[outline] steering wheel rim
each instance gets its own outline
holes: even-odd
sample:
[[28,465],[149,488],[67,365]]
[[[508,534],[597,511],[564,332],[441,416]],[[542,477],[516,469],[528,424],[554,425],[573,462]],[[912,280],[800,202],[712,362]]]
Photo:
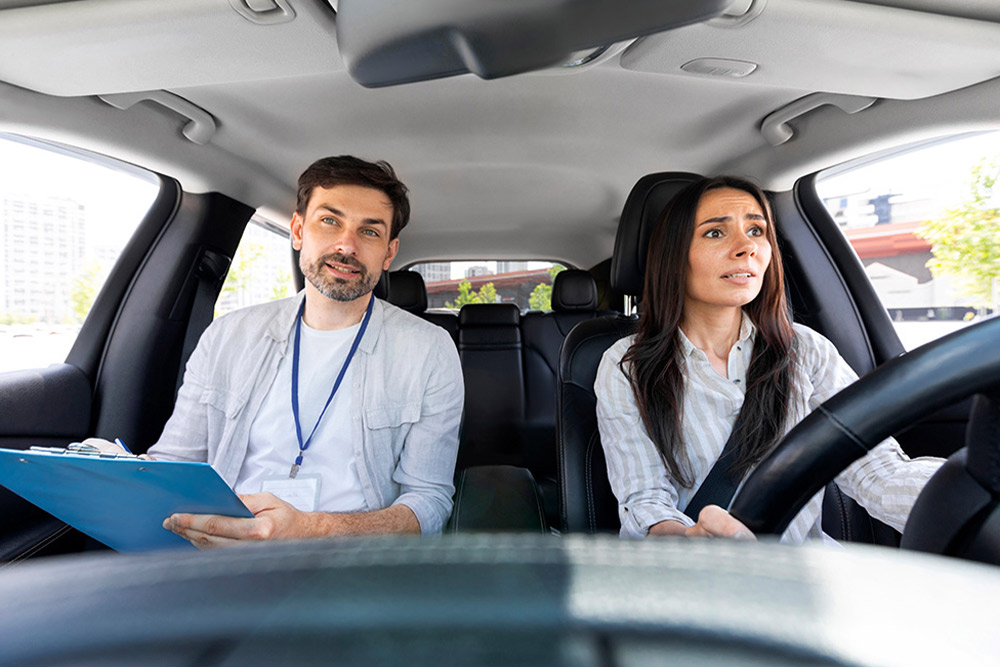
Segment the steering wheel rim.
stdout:
[[1000,317],[995,317],[948,335],[889,361],[835,395],[796,425],[750,475],[731,506],[731,514],[756,534],[781,534],[811,498],[842,471],[883,440],[923,415],[977,393],[1000,386]]

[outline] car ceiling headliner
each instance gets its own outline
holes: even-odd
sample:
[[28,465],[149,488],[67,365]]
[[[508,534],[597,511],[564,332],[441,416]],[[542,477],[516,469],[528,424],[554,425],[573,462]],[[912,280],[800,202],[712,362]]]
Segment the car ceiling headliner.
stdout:
[[[484,82],[470,75],[381,89],[365,89],[351,79],[337,55],[333,13],[320,1],[293,0],[296,20],[277,26],[256,26],[234,13],[226,0],[171,0],[170,4],[129,0],[92,0],[31,6],[24,0],[0,0],[0,82],[0,128],[67,142],[120,157],[175,176],[191,191],[221,191],[260,209],[262,214],[283,225],[294,204],[294,179],[309,162],[323,155],[348,153],[391,162],[412,190],[413,225],[407,229],[398,262],[465,257],[548,257],[587,267],[610,255],[617,218],[631,185],[646,173],[664,170],[744,173],[773,188],[788,188],[796,176],[888,145],[957,130],[996,127],[995,101],[1000,93],[1000,13],[975,0],[940,5],[991,21],[975,21],[844,0],[769,0],[759,18],[739,28],[706,23],[643,38],[599,62],[573,71],[553,70]],[[815,90],[891,98],[853,116],[827,106],[795,122],[796,138],[775,149],[758,132],[763,117]],[[181,137],[179,116],[149,101],[121,111],[98,100],[96,94],[165,89],[211,113],[218,129],[204,147]],[[759,71],[740,81],[690,75],[676,68],[702,55],[757,61]],[[822,35],[838,40],[810,50],[809,25],[824,25]],[[879,2],[928,9],[930,0]]]

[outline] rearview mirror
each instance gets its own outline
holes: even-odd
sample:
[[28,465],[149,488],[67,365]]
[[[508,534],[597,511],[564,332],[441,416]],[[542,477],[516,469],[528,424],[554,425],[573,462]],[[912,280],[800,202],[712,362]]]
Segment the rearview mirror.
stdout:
[[546,67],[566,61],[573,52],[606,45],[710,19],[722,13],[733,0],[478,0],[339,0],[337,7],[337,36],[340,53],[352,78],[366,87],[379,87],[472,73],[488,80]]

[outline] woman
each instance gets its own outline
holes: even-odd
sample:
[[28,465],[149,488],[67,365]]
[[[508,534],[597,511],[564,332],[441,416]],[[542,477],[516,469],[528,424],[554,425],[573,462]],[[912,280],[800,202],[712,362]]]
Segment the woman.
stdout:
[[[738,416],[735,456],[729,474],[740,481],[798,421],[857,377],[828,340],[806,327],[792,323],[784,292],[784,276],[770,209],[764,193],[750,182],[730,177],[705,178],[686,187],[668,204],[650,239],[644,287],[644,308],[636,334],[619,341],[604,354],[595,383],[598,420],[612,487],[618,499],[623,538],[653,535],[719,536],[754,539],[746,527],[718,506],[704,507],[695,523],[683,511],[720,456]],[[943,461],[937,458],[909,459],[890,438],[836,477],[839,487],[876,517],[901,531],[917,494]],[[782,536],[782,541],[795,543],[823,535],[821,527],[822,491],[803,508]]]

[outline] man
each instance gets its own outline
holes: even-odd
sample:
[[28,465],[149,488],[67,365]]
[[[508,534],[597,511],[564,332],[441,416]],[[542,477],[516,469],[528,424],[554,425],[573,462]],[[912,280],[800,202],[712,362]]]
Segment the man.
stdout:
[[406,190],[389,165],[345,156],[320,159],[299,178],[297,207],[291,222],[291,239],[306,279],[305,291],[292,298],[242,309],[218,319],[208,328],[189,360],[174,412],[149,454],[157,459],[208,461],[236,491],[253,514],[253,519],[175,513],[163,525],[201,548],[219,546],[247,540],[381,533],[439,533],[452,508],[452,483],[464,394],[459,358],[447,331],[372,297],[372,291],[398,252],[400,232],[410,217]]

